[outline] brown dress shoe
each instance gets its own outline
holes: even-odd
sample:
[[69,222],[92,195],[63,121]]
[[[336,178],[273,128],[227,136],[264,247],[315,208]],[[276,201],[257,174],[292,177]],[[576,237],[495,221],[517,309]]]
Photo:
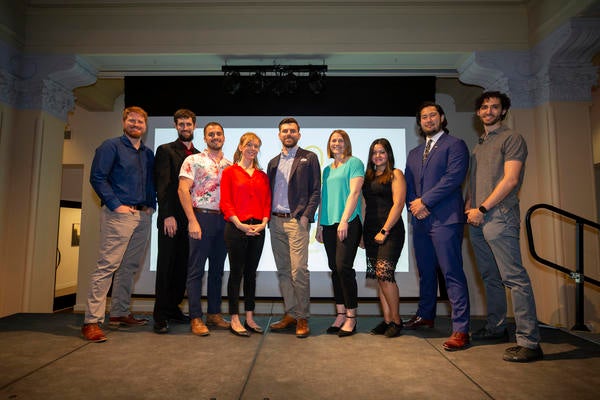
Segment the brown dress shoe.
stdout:
[[299,318],[297,321],[296,332],[296,336],[299,338],[305,338],[309,336],[310,334],[310,329],[308,324],[308,320],[304,318]]
[[110,317],[109,322],[110,327],[128,326],[142,326],[147,324],[148,320],[146,319],[137,319],[132,315],[134,314],[130,314],[126,316],[116,317]]
[[82,334],[85,339],[92,342],[103,342],[107,340],[107,338],[102,330],[97,323],[89,323],[82,326]]
[[281,320],[274,323],[270,325],[270,329],[274,331],[283,330],[288,328],[289,327],[296,325],[297,323],[296,319],[286,313]]
[[205,336],[209,335],[210,332],[208,328],[204,323],[201,318],[193,318],[191,321],[191,330],[193,334],[200,336]]
[[447,351],[454,351],[466,349],[470,346],[470,338],[468,333],[453,332],[451,336],[447,341],[443,343],[443,348]]
[[432,320],[424,319],[417,315],[416,315],[406,322],[404,322],[403,327],[405,329],[417,329],[422,327],[433,328],[434,326],[434,321]]
[[206,317],[206,325],[217,329],[229,329],[230,327],[230,323],[223,318],[222,314],[218,313],[219,314],[207,314]]

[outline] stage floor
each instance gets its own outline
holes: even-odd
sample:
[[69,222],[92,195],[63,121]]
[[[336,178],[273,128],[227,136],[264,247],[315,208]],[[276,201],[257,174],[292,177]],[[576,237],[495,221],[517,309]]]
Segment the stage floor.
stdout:
[[[171,324],[171,333],[162,336],[153,333],[151,324],[139,328],[107,330],[109,340],[104,343],[87,343],[80,337],[81,314],[63,312],[55,314],[19,314],[0,319],[0,399],[207,399],[307,400],[320,399],[571,399],[597,399],[600,392],[600,345],[558,329],[542,327],[542,348],[545,354],[544,360],[528,364],[509,363],[502,360],[503,352],[511,343],[475,343],[465,351],[445,352],[441,346],[450,333],[449,318],[437,318],[435,329],[405,332],[400,337],[390,339],[368,333],[379,321],[379,317],[358,317],[358,334],[345,338],[324,334],[333,318],[329,316],[314,316],[310,321],[312,335],[305,339],[297,339],[293,332],[254,334],[249,338],[236,337],[227,331],[212,331],[208,337],[197,337],[191,334],[188,325]],[[259,315],[256,320],[265,328],[280,316]],[[472,330],[480,328],[484,321],[474,319]]]

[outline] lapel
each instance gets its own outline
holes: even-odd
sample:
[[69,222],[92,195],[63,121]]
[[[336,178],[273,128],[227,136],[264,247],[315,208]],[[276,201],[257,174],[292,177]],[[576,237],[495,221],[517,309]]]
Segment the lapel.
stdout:
[[294,158],[292,166],[290,172],[290,178],[294,175],[295,171],[297,168],[299,164],[303,154],[302,151],[303,150],[299,147]]
[[[421,163],[421,173],[422,175],[425,169],[426,169],[428,165],[435,156],[439,147],[443,145],[445,138],[446,140],[447,133],[443,133],[438,139],[431,148],[428,157],[425,161]],[[424,150],[425,144],[423,146],[423,151],[420,153],[422,154]]]

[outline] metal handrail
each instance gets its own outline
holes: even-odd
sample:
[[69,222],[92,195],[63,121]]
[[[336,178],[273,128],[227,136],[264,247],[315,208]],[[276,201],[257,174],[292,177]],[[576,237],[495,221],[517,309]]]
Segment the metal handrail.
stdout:
[[[554,206],[548,204],[540,203],[529,208],[525,218],[529,250],[535,260],[543,264],[569,275],[576,282],[576,324],[570,329],[575,330],[590,331],[583,322],[584,316],[584,282],[590,283],[596,286],[600,287],[600,281],[584,276],[584,254],[583,247],[584,243],[583,236],[585,225],[592,227],[600,231],[600,224],[577,215],[568,212]],[[532,215],[537,209],[546,209],[575,221],[576,227],[576,272],[569,269],[564,266],[557,264],[538,255],[535,249],[534,239],[532,234],[531,219]]]

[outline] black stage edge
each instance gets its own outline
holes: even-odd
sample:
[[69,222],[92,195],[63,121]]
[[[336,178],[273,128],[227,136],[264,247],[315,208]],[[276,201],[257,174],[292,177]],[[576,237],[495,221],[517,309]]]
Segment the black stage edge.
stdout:
[[300,85],[296,93],[276,95],[271,90],[257,95],[249,87],[244,87],[234,95],[226,93],[224,89],[224,76],[152,77],[126,76],[125,81],[125,106],[141,106],[152,116],[172,116],[178,108],[188,108],[200,115],[227,116],[270,116],[275,115],[308,116],[414,116],[419,104],[427,100],[435,100],[435,76],[400,77],[326,77],[324,90],[319,94],[312,93],[307,85]]

